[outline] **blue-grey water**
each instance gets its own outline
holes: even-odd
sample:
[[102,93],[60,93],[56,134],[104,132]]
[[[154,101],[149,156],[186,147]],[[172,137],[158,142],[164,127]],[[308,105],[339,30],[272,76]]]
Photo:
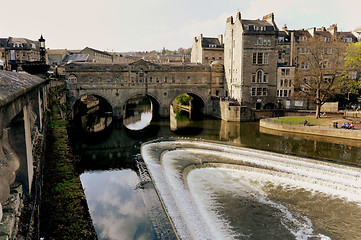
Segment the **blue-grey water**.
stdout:
[[[129,130],[119,121],[114,121],[110,128],[96,135],[73,132],[72,137],[73,151],[79,161],[77,166],[81,172],[81,180],[84,188],[93,222],[97,232],[99,239],[176,239],[173,231],[156,193],[140,155],[140,147],[142,143],[152,139],[164,138],[208,140],[219,141],[226,145],[244,146],[268,151],[315,158],[330,162],[335,162],[343,164],[360,165],[361,152],[357,142],[342,142],[338,139],[320,139],[314,138],[307,140],[297,136],[277,135],[261,132],[257,122],[235,123],[222,121],[217,119],[205,119],[197,121],[186,121],[182,120],[174,128],[168,120],[153,121],[144,129],[140,131]],[[217,194],[218,199],[230,198],[229,193]],[[332,239],[342,239],[342,237],[333,236]],[[273,193],[272,198],[277,197]],[[312,199],[312,195],[306,197]]]

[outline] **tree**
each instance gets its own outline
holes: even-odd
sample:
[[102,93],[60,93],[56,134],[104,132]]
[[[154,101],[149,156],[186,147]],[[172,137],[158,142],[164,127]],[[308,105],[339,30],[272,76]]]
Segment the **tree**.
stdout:
[[322,105],[331,97],[340,90],[342,73],[344,62],[345,43],[339,39],[335,37],[334,38],[326,37],[322,35],[316,35],[310,39],[298,43],[295,55],[296,55],[296,61],[297,65],[295,75],[295,83],[294,81],[295,89],[301,94],[306,96],[316,104],[316,113],[315,117],[319,118]]
[[345,67],[342,78],[343,84],[347,91],[351,93],[360,93],[361,85],[360,77],[361,69],[361,42],[358,42],[351,44],[346,47],[345,60]]

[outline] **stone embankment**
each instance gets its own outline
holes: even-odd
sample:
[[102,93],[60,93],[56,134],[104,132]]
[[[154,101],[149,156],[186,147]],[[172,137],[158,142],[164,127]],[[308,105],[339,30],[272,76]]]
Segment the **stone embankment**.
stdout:
[[361,140],[361,130],[356,130],[337,128],[333,128],[332,126],[326,127],[328,126],[312,126],[294,125],[284,124],[275,122],[272,118],[267,119],[260,119],[260,127],[271,129],[279,131],[298,133],[314,135],[321,136],[341,138],[359,140]]
[[43,170],[43,180],[41,212],[41,220],[40,228],[41,236],[45,239],[97,239],[97,237],[90,215],[82,185],[74,164],[73,157],[68,138],[67,128],[68,122],[62,118],[61,111],[62,107],[60,103],[61,94],[58,93],[63,90],[59,88],[58,92],[52,92],[50,102],[51,114],[47,134],[47,145]]

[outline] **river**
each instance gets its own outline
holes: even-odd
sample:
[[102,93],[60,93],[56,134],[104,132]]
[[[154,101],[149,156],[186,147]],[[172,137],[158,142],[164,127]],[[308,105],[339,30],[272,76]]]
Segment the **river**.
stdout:
[[[256,159],[268,159],[267,155],[275,154],[274,158],[293,158],[297,163],[306,161],[301,157],[316,159],[326,164],[331,164],[331,168],[348,168],[348,166],[360,166],[361,149],[356,146],[341,144],[337,140],[325,142],[316,138],[309,140],[298,137],[283,135],[274,135],[260,131],[258,122],[233,123],[210,118],[194,121],[180,118],[174,129],[168,120],[152,121],[146,128],[144,122],[150,119],[149,112],[146,112],[127,128],[119,121],[114,121],[110,127],[101,133],[91,134],[82,134],[73,130],[71,137],[71,141],[78,165],[89,208],[99,239],[176,239],[168,217],[177,218],[177,211],[185,211],[178,224],[175,220],[176,227],[188,221],[188,225],[192,225],[192,220],[187,220],[192,211],[185,209],[176,202],[167,202],[166,196],[163,200],[170,212],[165,212],[156,192],[141,154],[141,144],[150,140],[162,145],[171,164],[163,165],[165,176],[160,176],[157,188],[161,196],[165,194],[164,189],[175,192],[173,196],[185,197],[181,190],[188,189],[193,199],[197,199],[192,203],[200,214],[193,218],[205,230],[176,231],[186,240],[190,235],[194,238],[227,239],[352,239],[361,238],[358,228],[361,224],[361,207],[357,199],[346,200],[341,197],[336,197],[325,190],[307,187],[307,177],[304,173],[296,182],[290,174],[295,174],[293,168],[300,172],[302,164],[288,166],[289,170],[277,170],[278,164],[272,163],[259,169],[260,163],[250,162]],[[240,160],[242,164],[235,164],[234,152],[243,150],[248,154],[260,154],[255,157],[247,157]],[[210,162],[214,157],[214,165],[200,166],[199,161]],[[183,176],[188,175],[178,186],[176,176]],[[162,177],[169,183],[162,189]],[[195,171],[186,168],[191,165],[199,169]],[[314,169],[317,175],[317,167],[312,166],[303,171]],[[172,205],[177,205],[178,209],[172,213]],[[253,166],[257,166],[257,171],[249,171]],[[236,156],[241,156],[244,152],[238,152]],[[188,201],[187,197],[179,202]],[[331,173],[325,172],[325,178]],[[159,146],[153,148],[160,150]]]

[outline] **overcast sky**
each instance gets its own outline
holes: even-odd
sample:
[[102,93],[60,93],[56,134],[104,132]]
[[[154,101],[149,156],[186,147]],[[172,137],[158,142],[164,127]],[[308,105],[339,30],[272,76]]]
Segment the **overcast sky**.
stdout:
[[62,48],[73,49],[81,49],[87,46],[101,50],[118,51],[122,52],[129,51],[160,50],[164,47],[168,49],[175,50],[180,47],[187,48],[192,46],[193,38],[201,33],[205,36],[215,37],[219,34],[224,34],[226,19],[240,11],[243,19],[256,19],[273,12],[275,16],[276,23],[281,30],[285,23],[291,29],[328,26],[337,23],[340,30],[349,31],[361,25],[361,0],[355,0],[342,1],[338,0],[184,0],[78,0],[31,0],[25,0],[9,1],[1,0],[1,14],[0,37],[23,37],[34,40],[38,39],[42,33],[46,41],[47,48],[56,49]]

